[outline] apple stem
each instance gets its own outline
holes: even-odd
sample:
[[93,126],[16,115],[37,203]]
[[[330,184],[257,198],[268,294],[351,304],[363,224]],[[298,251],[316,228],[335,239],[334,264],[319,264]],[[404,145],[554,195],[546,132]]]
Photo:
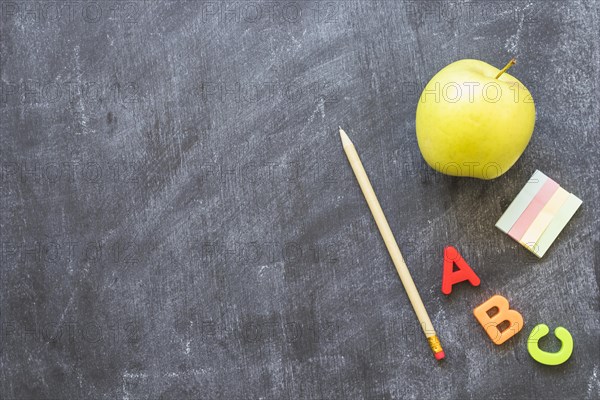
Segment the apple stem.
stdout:
[[505,72],[511,67],[516,64],[516,59],[514,58],[512,58],[500,72],[496,75],[495,79],[497,79]]

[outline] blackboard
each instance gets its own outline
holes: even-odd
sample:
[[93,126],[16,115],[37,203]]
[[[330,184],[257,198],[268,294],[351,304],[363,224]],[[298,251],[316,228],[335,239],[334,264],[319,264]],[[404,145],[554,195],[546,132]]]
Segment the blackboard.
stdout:
[[[597,1],[257,1],[2,1],[0,5],[1,140],[0,399],[504,399],[599,399],[599,304],[600,248],[598,199],[600,28],[599,6]],[[421,157],[415,135],[415,110],[421,90],[435,73],[455,60],[474,57],[501,68],[512,56],[518,59],[511,72],[529,88],[538,107],[534,136],[524,154],[510,171],[491,181],[446,176],[430,170]],[[539,260],[493,225],[537,168],[582,199],[584,203],[548,253]],[[356,145],[447,354],[443,363],[434,360],[343,152],[337,130],[342,125]],[[502,295],[524,316],[525,328],[502,346],[493,345],[471,311],[496,293]],[[537,323],[566,327],[574,337],[574,353],[566,363],[552,368],[533,361],[526,348],[528,334]],[[457,285],[450,296],[441,294],[443,248],[453,244],[482,279],[481,286]],[[556,351],[560,344],[551,334],[542,346]]]

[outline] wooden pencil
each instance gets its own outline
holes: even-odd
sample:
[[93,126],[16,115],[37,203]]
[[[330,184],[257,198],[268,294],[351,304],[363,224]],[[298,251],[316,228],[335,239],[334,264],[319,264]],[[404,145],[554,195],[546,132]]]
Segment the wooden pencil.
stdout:
[[445,355],[427,312],[408,269],[385,216],[360,159],[352,142],[340,126],[339,130],[343,148],[369,207],[395,267],[430,346],[437,360],[443,359]]

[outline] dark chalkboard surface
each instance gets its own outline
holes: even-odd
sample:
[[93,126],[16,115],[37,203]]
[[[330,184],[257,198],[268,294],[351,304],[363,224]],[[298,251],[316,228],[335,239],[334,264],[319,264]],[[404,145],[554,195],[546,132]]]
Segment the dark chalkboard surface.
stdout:
[[[0,398],[5,399],[484,399],[596,399],[600,397],[599,245],[600,9],[597,1],[253,1],[4,1],[0,2],[1,151],[0,210]],[[532,141],[514,168],[492,182],[446,176],[433,172],[421,158],[415,135],[415,109],[422,87],[443,66],[463,58],[478,58],[500,68],[513,56],[519,61],[510,72],[530,88],[537,106],[537,123]],[[536,168],[582,199],[582,207],[541,261],[493,226]],[[356,145],[448,356],[441,364],[433,358],[343,152],[337,130],[342,125]],[[525,329],[501,346],[493,345],[471,311],[494,294],[503,294],[524,317]],[[576,342],[572,357],[563,365],[548,368],[531,360],[526,348],[528,332],[539,323],[568,328]],[[449,297],[441,293],[442,253],[445,245],[455,245],[480,277],[482,286],[457,285]],[[555,351],[560,344],[551,334],[541,345]]]

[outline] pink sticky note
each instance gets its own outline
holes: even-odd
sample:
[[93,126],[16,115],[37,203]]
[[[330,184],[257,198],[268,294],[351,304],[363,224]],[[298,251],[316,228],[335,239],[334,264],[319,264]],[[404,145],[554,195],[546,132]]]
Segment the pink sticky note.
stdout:
[[542,187],[512,227],[508,233],[515,240],[520,241],[526,231],[537,216],[559,187],[559,185],[549,177]]

